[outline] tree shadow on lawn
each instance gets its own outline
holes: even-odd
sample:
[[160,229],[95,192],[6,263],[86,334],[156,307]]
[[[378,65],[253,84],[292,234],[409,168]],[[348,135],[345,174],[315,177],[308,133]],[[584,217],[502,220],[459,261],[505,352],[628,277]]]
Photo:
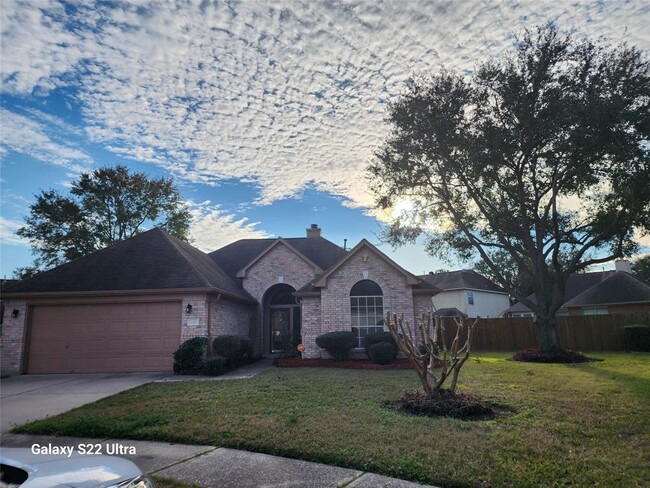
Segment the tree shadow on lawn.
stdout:
[[567,367],[575,368],[595,376],[602,380],[607,380],[615,382],[622,385],[631,392],[650,401],[650,380],[648,380],[632,374],[619,372],[619,371],[604,369],[593,362],[603,362],[603,359],[598,359],[592,358],[591,362],[579,364],[566,364]]

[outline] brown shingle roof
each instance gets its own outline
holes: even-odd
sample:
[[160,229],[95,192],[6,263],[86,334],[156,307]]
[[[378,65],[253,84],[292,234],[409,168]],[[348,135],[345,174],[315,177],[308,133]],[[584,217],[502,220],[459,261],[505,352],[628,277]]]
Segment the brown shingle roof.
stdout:
[[[571,274],[567,280],[565,287],[564,303],[561,307],[565,307],[569,301],[612,276],[616,273],[613,271],[604,271],[600,272],[580,273]],[[530,308],[520,302],[512,306],[503,313],[514,313],[531,312]],[[527,297],[531,300],[536,303],[536,298],[534,294]]]
[[456,271],[437,273],[429,273],[418,277],[442,290],[465,289],[479,290],[503,293],[507,293],[503,289],[488,279],[473,270],[460,270]]
[[205,253],[157,228],[154,228],[104,249],[62,265],[28,279],[9,286],[5,289],[4,293],[60,292],[178,289],[189,288],[210,288],[239,299],[251,300],[250,296],[244,291]]
[[597,284],[565,303],[562,307],[573,307],[593,305],[627,303],[650,302],[650,287],[635,277],[623,271],[617,271],[606,278]]

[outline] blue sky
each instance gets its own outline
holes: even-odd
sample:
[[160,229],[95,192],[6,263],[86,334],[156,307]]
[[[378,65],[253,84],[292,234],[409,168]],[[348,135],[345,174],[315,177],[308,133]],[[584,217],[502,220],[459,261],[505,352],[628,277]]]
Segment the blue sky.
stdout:
[[[643,1],[307,1],[256,1],[64,2],[56,0],[4,0],[0,6],[0,111],[0,214],[1,276],[10,276],[14,268],[32,263],[28,245],[14,235],[37,192],[52,188],[62,191],[82,172],[117,162],[154,176],[173,176],[195,217],[191,232],[196,246],[208,252],[240,238],[303,236],[309,224],[319,223],[325,236],[336,243],[354,245],[364,236],[377,244],[382,225],[369,211],[371,197],[363,171],[387,134],[386,104],[401,93],[409,76],[434,72],[444,68],[470,73],[476,64],[512,46],[512,33],[553,20],[560,28],[593,37],[606,36],[616,43],[625,41],[647,51],[650,47],[650,5]],[[467,264],[443,262],[426,256],[420,245],[394,250],[380,246],[400,264],[416,274],[443,267],[455,270]]]

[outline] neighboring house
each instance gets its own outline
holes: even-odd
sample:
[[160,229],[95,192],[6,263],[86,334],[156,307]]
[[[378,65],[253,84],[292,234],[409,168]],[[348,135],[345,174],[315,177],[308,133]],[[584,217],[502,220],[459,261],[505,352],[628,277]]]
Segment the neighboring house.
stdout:
[[563,315],[604,315],[639,312],[650,312],[650,287],[632,275],[624,271],[616,271],[597,284],[563,304],[559,312]]
[[[617,270],[611,271],[584,273],[577,273],[570,275],[565,286],[564,302],[556,315],[562,316],[573,315],[602,315],[650,311],[650,287],[629,273],[629,263],[622,260],[616,263]],[[504,317],[534,317],[535,315],[524,303],[517,303],[504,312]],[[528,298],[535,302],[537,297],[532,295]]]
[[313,225],[304,238],[240,240],[208,255],[158,229],[151,230],[97,252],[9,286],[2,291],[6,309],[0,342],[2,369],[31,373],[84,372],[171,371],[172,355],[181,342],[192,337],[234,334],[253,340],[257,355],[272,356],[294,347],[299,339],[305,347],[303,357],[318,358],[327,354],[314,344],[317,336],[329,331],[350,330],[357,334],[357,348],[363,347],[363,337],[372,331],[383,330],[383,317],[388,311],[402,314],[410,321],[431,309],[431,299],[437,288],[409,273],[364,239],[349,252],[322,237],[320,227]]
[[[448,314],[455,309],[460,313],[472,318],[478,317],[489,318],[499,317],[510,305],[509,294],[490,280],[472,270],[461,270],[452,272],[432,273],[419,277],[440,290],[432,299],[434,310],[444,310]],[[447,309],[453,309],[448,313]]]

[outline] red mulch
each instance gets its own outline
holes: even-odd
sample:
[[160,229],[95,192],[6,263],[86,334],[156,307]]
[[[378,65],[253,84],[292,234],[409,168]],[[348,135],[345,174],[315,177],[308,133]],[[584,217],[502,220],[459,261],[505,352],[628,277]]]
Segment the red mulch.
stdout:
[[277,360],[277,366],[282,367],[323,367],[349,369],[380,370],[402,370],[413,369],[413,366],[409,359],[403,358],[396,359],[391,363],[387,365],[382,365],[376,364],[367,359],[350,359],[343,361],[338,361],[331,359],[311,359],[289,358],[281,358]]

